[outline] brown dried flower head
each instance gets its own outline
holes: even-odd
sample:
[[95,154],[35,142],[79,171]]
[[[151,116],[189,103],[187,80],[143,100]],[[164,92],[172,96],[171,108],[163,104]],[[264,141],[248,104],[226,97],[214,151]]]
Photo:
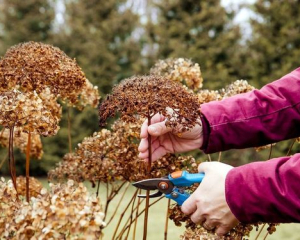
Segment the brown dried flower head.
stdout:
[[62,51],[58,48],[47,44],[35,42],[28,42],[19,44],[8,49],[5,55],[0,61],[0,92],[8,91],[19,87],[21,91],[28,92],[36,91],[39,95],[47,86],[56,97],[60,97],[71,105],[74,105],[78,103],[78,98],[81,92],[86,86],[87,81],[84,74],[81,69],[77,64],[76,61],[70,58]]
[[[14,142],[14,147],[21,149],[19,150],[25,154],[26,154],[28,138],[28,134],[23,132],[20,128],[16,128],[14,131],[14,138],[13,136]],[[40,136],[41,135],[33,134],[32,133],[31,140],[30,156],[36,159],[41,159],[43,155],[43,148]],[[5,129],[3,128],[0,133],[0,145],[4,147],[8,148],[9,144],[9,129]]]
[[101,208],[100,203],[98,198],[91,196],[86,188],[83,184],[75,184],[71,179],[65,184],[50,184],[50,190],[42,189],[36,197],[32,197],[28,204],[23,197],[17,201],[16,192],[11,181],[6,182],[2,177],[0,183],[0,238],[3,239],[99,239],[101,235],[101,228],[106,225],[103,221],[104,215]]
[[191,60],[183,58],[174,58],[176,59],[168,58],[170,59],[161,60],[157,61],[154,66],[150,69],[150,73],[154,75],[159,75],[167,78],[174,81],[180,82],[187,85],[187,87],[194,90],[198,90],[203,87],[202,86],[203,80],[201,73],[200,67],[198,63],[193,63]]
[[136,76],[124,80],[118,85],[113,88],[113,92],[101,103],[99,108],[100,126],[104,126],[108,117],[115,116],[116,112],[120,112],[122,120],[126,122],[135,122],[137,115],[144,118],[150,117],[157,113],[160,113],[168,118],[166,125],[177,131],[185,131],[194,126],[200,116],[200,110],[197,97],[183,88],[182,84],[166,79],[168,78],[151,75],[149,76]]
[[[61,115],[61,108],[56,102],[46,101],[50,100],[45,96],[45,101],[38,96],[36,92],[32,92],[22,93],[17,90],[12,90],[14,91],[0,93],[0,125],[6,128],[18,127],[22,127],[22,131],[29,133],[34,133],[39,134],[44,136],[55,135],[59,128],[58,123],[60,119]],[[42,98],[45,95],[41,94]],[[51,104],[51,107],[47,106]]]

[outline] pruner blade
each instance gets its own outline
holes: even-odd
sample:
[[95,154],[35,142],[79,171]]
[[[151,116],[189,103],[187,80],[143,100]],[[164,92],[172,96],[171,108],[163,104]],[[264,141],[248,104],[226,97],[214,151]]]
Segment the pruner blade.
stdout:
[[[160,197],[163,193],[165,194],[171,192],[174,186],[169,180],[168,178],[152,178],[154,179],[149,179],[138,181],[140,182],[133,183],[133,186],[145,190],[158,190],[158,191],[154,193],[149,195],[150,198]],[[146,198],[146,195],[138,195],[138,197],[145,198]]]
[[[163,193],[159,191],[156,192],[152,194],[149,194],[149,198],[153,198],[160,197]],[[146,195],[140,195],[139,193],[138,197],[142,198],[146,198],[148,196]]]

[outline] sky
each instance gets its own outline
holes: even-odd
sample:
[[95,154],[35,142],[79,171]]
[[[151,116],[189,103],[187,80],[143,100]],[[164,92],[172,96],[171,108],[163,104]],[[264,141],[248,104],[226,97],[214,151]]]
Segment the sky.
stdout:
[[[237,15],[234,20],[234,22],[240,25],[242,33],[243,33],[243,38],[246,39],[250,37],[252,32],[251,29],[251,27],[248,21],[249,21],[250,17],[255,17],[254,13],[248,9],[242,8]],[[257,1],[255,0],[221,0],[221,4],[226,8],[232,9],[231,8],[235,9],[238,8],[239,5],[243,3],[248,4],[252,4]]]

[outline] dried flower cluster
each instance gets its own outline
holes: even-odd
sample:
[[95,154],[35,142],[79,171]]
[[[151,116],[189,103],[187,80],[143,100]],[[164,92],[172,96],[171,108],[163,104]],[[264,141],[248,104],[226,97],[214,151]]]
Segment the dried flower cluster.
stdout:
[[[114,116],[116,112],[120,112],[122,120],[126,122],[135,122],[136,118],[136,114],[144,118],[148,118],[159,112],[168,118],[166,125],[170,127],[175,131],[179,131],[178,126],[180,126],[180,131],[185,131],[195,125],[200,115],[200,110],[197,97],[183,88],[181,84],[167,79],[163,77],[151,75],[152,76],[147,76],[133,77],[122,81],[120,84],[113,88],[113,92],[101,104],[99,108],[100,126],[104,126],[108,117]],[[168,109],[172,109],[172,111],[168,111]]]
[[187,85],[187,87],[194,90],[198,90],[203,87],[202,86],[203,80],[201,73],[200,67],[198,63],[193,63],[190,59],[180,58],[174,58],[176,59],[168,58],[170,59],[161,60],[157,61],[155,65],[150,69],[150,73],[153,75],[157,75],[162,76],[174,81],[180,82]]
[[264,150],[272,147],[276,145],[276,143],[271,143],[273,144],[270,144],[262,146],[257,147],[254,149],[258,152],[262,150]]
[[197,92],[197,96],[200,104],[207,103],[213,101],[217,101],[222,99],[221,95],[220,95],[219,91],[215,90],[199,90],[201,91]]
[[[28,134],[21,131],[21,128],[16,128],[14,131],[14,147],[21,149],[19,150],[25,154],[26,154],[26,151],[28,139]],[[41,159],[43,155],[43,148],[41,140],[40,135],[34,134],[31,137],[31,141],[30,156],[36,159]],[[9,134],[10,134],[8,129],[2,129],[1,133],[0,134],[0,145],[4,147],[8,147],[9,145]]]
[[[29,188],[29,192],[31,197],[36,197],[41,194],[40,193],[43,187],[41,182],[39,182],[36,178],[32,177],[30,177],[29,183],[30,181]],[[18,176],[20,177],[17,177],[17,184],[18,194],[24,196],[26,195],[26,178],[22,176]]]
[[[23,93],[17,90],[12,91],[0,93],[0,125],[6,128],[21,127],[24,132],[30,133],[34,133],[39,134],[44,136],[55,135],[59,128],[58,123],[60,119],[61,113],[61,109],[57,103],[53,104],[51,102],[47,103],[47,101],[44,102],[42,98],[40,98],[36,92],[31,92]],[[52,109],[48,108],[48,104],[51,104]],[[51,110],[54,109],[55,111]]]
[[223,89],[220,90],[220,94],[221,94],[223,99],[226,98],[239,94],[248,92],[254,90],[255,88],[249,84],[246,80],[236,80],[236,81],[231,84],[230,84]]
[[0,238],[3,239],[89,239],[98,239],[101,235],[101,228],[106,225],[103,221],[104,215],[101,209],[98,198],[90,196],[87,189],[81,184],[77,185],[71,180],[66,184],[58,184],[56,185],[50,184],[50,190],[42,189],[36,197],[32,197],[29,204],[22,199],[18,200],[15,190],[11,181],[6,182],[2,177],[0,184]]
[[98,88],[97,86],[93,86],[92,83],[89,82],[87,78],[86,81],[86,83],[84,87],[82,89],[80,95],[79,103],[78,107],[82,106],[83,107],[90,105],[95,108],[99,105],[99,101],[100,97],[99,93]]
[[[149,177],[147,171],[145,162],[138,158],[138,147],[140,130],[140,126],[143,119],[137,120],[137,123],[126,123],[120,120],[116,121],[112,126],[112,131],[104,129],[90,137],[85,138],[73,154],[67,154],[57,168],[49,172],[49,179],[60,179],[69,178],[78,181],[88,180],[94,183],[99,180],[102,182],[111,182],[117,180],[124,180],[132,182],[141,180]],[[151,177],[160,177],[165,176],[174,171],[179,170],[187,169],[191,172],[197,172],[197,164],[195,159],[190,156],[177,156],[169,154],[152,163],[151,172]]]
[[31,92],[35,91],[39,93],[48,86],[51,90],[51,92],[57,96],[59,95],[63,100],[67,100],[72,104],[77,103],[77,97],[82,89],[85,85],[86,81],[85,75],[75,61],[70,58],[58,48],[46,44],[34,42],[28,42],[19,44],[8,49],[5,55],[0,61],[0,92],[12,90],[19,86],[22,91],[27,92]]

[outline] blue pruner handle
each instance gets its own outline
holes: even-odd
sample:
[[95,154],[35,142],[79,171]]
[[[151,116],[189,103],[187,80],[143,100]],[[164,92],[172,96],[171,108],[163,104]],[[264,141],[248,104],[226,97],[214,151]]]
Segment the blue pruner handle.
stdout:
[[193,174],[189,173],[186,171],[178,171],[171,173],[168,177],[169,179],[175,186],[180,187],[187,187],[193,185],[193,184],[202,182],[202,181],[204,177],[204,173],[197,173]]
[[190,194],[182,190],[177,188],[178,187],[188,187],[196,183],[201,183],[204,177],[204,173],[201,173],[191,174],[186,171],[178,171],[172,173],[168,175],[169,180],[176,186],[173,190],[172,193],[164,195],[166,196],[166,197],[175,201],[176,201],[179,206],[183,204],[185,200],[189,198]]
[[173,200],[176,201],[179,206],[181,206],[185,201],[185,200],[189,198],[190,194],[188,194],[188,193],[184,191],[180,191],[180,189],[176,188],[174,188],[172,192],[173,193],[167,194],[166,193],[165,197]]

